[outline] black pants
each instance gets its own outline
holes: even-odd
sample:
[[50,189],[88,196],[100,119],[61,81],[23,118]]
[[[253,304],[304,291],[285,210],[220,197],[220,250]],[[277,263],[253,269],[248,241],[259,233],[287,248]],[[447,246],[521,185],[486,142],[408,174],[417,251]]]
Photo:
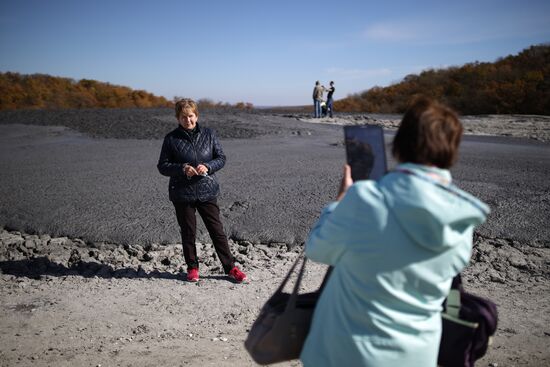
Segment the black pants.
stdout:
[[176,212],[177,220],[181,230],[182,244],[184,257],[188,268],[198,268],[198,259],[195,241],[196,237],[196,220],[195,211],[198,211],[206,227],[213,242],[214,247],[226,274],[234,267],[234,260],[229,248],[228,242],[220,218],[220,211],[215,199],[211,201],[203,202],[198,201],[189,203],[185,202],[173,202]]

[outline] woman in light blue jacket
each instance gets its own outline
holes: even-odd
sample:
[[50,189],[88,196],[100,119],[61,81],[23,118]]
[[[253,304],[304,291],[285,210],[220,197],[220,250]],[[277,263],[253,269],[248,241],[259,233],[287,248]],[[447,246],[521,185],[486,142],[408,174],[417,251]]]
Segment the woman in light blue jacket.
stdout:
[[333,266],[333,271],[318,302],[310,331],[301,355],[304,366],[383,366],[436,366],[441,333],[441,316],[442,304],[450,289],[452,278],[469,263],[474,227],[484,222],[489,211],[486,205],[474,197],[452,185],[449,168],[456,160],[462,131],[462,127],[455,113],[441,104],[425,99],[416,100],[406,113],[394,139],[392,152],[400,164],[377,182],[368,180],[352,183],[349,166],[345,167],[344,175],[337,199],[325,207],[319,220],[312,230],[306,243],[306,255],[312,260]]

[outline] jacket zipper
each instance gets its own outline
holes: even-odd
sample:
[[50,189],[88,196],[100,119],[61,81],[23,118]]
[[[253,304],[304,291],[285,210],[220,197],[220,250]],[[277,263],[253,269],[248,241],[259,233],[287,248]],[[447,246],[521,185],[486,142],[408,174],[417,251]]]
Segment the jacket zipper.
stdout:
[[[195,163],[197,167],[198,165],[198,157],[196,149],[195,141],[195,137],[199,138],[198,137],[198,135],[201,133],[198,131],[197,130],[196,134],[190,135],[192,134],[189,134],[193,149],[195,156]],[[199,185],[194,185],[195,193],[195,197],[198,201],[199,200],[198,195],[198,191],[197,186]]]

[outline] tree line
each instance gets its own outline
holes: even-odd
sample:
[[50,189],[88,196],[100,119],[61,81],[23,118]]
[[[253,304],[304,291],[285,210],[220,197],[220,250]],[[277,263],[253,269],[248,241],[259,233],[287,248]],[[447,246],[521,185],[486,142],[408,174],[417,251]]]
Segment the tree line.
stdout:
[[[229,102],[222,102],[220,101],[216,102],[210,99],[206,98],[197,99],[197,103],[199,110],[212,109],[232,109],[245,110],[249,111],[254,109],[254,104],[247,102],[238,102],[234,104],[230,104]],[[173,98],[175,104],[179,99],[184,98],[177,96]]]
[[134,90],[130,88],[87,79],[76,81],[70,78],[56,77],[44,74],[34,74],[28,75],[10,72],[0,73],[0,110],[27,109],[68,109],[91,108],[119,108],[142,107],[158,107],[171,106],[170,102],[163,97],[156,96],[143,90]]
[[424,95],[444,102],[463,114],[529,114],[550,115],[550,44],[529,47],[516,55],[507,56],[492,63],[472,62],[459,67],[426,70],[417,75],[408,75],[401,82],[385,87],[374,87],[366,91],[351,95],[335,102],[334,111],[382,113],[404,113],[409,102],[415,95]]
[[[145,107],[174,107],[174,102],[183,97],[175,97],[170,101],[161,96],[156,96],[143,90],[134,90],[128,87],[115,85],[108,83],[88,79],[76,80],[69,78],[51,76],[46,74],[32,74],[28,75],[11,72],[0,73],[0,110],[31,109],[70,109],[93,108],[122,108]],[[201,109],[211,109],[234,108],[241,110],[250,110],[254,108],[253,104],[246,102],[238,102],[234,104],[214,101],[204,98],[197,101]]]

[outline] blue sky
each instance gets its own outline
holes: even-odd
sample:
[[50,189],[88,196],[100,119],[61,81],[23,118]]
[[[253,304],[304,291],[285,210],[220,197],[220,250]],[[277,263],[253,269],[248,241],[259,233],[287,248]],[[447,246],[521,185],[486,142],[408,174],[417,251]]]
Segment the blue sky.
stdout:
[[550,42],[550,0],[491,0],[433,1],[429,0],[403,1],[305,1],[217,0],[183,1],[97,0],[89,1],[67,0],[0,0],[0,70],[27,74],[41,73],[78,79],[87,78],[145,90],[170,99],[177,95],[198,99],[205,98],[232,103],[243,101],[259,106],[310,104],[314,81],[319,80],[326,85],[334,79],[337,99],[376,86],[385,86],[400,81],[404,76],[430,68],[441,68],[476,61],[494,61],[499,57],[515,54],[531,45]]

